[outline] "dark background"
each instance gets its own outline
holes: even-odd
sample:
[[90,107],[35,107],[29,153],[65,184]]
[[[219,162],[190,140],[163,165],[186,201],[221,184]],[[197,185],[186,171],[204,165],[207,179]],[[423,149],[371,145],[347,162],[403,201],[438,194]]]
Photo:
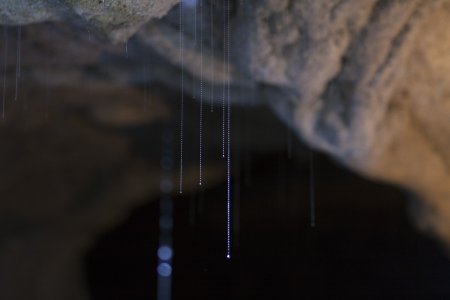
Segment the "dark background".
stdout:
[[[226,242],[225,229],[225,185],[176,198],[174,212],[174,246],[173,299],[339,299],[350,298],[373,299],[450,299],[450,262],[442,246],[436,241],[419,233],[408,216],[408,194],[396,188],[369,181],[341,168],[321,154],[314,153],[314,183],[317,225],[313,229],[310,225],[310,159],[291,157],[285,152],[264,154],[245,153],[235,167],[233,182],[234,223],[235,227],[231,262],[225,259]],[[88,255],[87,272],[93,299],[156,299],[156,251],[158,244],[158,201],[153,201],[135,210],[124,224],[102,237]],[[293,151],[302,146],[295,143]]]

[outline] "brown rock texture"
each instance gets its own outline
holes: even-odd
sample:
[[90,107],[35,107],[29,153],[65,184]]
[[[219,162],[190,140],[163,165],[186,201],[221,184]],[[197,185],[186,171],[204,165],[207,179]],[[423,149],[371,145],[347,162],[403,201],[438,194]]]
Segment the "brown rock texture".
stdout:
[[60,0],[56,1],[38,0],[4,0],[0,5],[0,23],[8,25],[23,25],[48,21],[58,21],[69,22],[75,25],[82,26],[86,26],[97,33],[106,37],[115,42],[124,41],[138,30],[143,25],[152,18],[162,18],[179,0],[113,0],[98,0],[94,1],[88,0]]

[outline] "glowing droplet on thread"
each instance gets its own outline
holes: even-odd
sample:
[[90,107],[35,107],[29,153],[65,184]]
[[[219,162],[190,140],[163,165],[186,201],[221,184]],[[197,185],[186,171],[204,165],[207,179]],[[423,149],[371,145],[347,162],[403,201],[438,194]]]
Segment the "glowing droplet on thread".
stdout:
[[[227,108],[228,112],[227,129],[227,258],[230,259],[231,257],[231,106],[230,83],[231,79],[229,79],[227,87]],[[227,13],[227,73],[230,74],[230,11],[230,0],[227,1],[228,6]]]
[[[193,22],[194,20],[194,46],[196,49],[197,45],[197,1],[195,1],[195,5],[192,6],[194,15]],[[192,81],[192,95],[193,99],[196,99],[196,78],[194,77]]]
[[[199,116],[200,114],[199,123],[199,186],[202,186],[202,173],[203,145],[203,29],[201,25],[200,27],[200,63],[200,109]],[[203,1],[200,1],[200,19],[203,20]]]
[[[223,83],[222,107],[222,158],[225,158],[225,145],[226,141],[225,132],[225,121],[226,123],[225,116],[226,116],[225,112],[226,90],[226,76],[224,76]],[[225,68],[224,72],[225,74],[227,70],[226,67],[226,17],[226,12],[225,3],[224,1],[223,10],[223,56],[224,68]]]
[[180,50],[181,72],[181,97],[180,120],[180,160],[179,181],[179,193],[182,194],[183,192],[183,155],[184,121],[184,44],[183,11],[183,6],[186,1],[181,1],[180,4],[179,19],[180,27],[179,36]]

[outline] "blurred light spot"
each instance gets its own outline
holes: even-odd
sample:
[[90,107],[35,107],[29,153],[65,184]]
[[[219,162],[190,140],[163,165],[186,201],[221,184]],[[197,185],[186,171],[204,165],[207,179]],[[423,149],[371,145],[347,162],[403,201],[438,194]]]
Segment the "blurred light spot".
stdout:
[[157,254],[158,254],[159,259],[164,260],[170,260],[172,258],[173,252],[171,247],[167,246],[161,246],[158,250]]
[[173,209],[173,205],[171,196],[165,195],[161,197],[160,206],[161,204],[161,213],[166,214],[171,213],[172,209]]
[[171,276],[172,272],[172,268],[170,264],[166,263],[160,263],[157,268],[157,271],[159,275],[163,277],[167,277]]
[[166,216],[161,216],[160,219],[159,225],[162,230],[168,230],[173,228],[173,222],[171,218]]
[[161,167],[164,171],[168,171],[172,169],[173,167],[173,162],[172,158],[168,157],[164,157],[163,159],[162,157],[161,163]]
[[162,179],[160,183],[160,188],[161,192],[166,193],[170,193],[172,191],[173,185],[171,180],[167,178],[163,179]]
[[187,7],[193,7],[197,6],[198,0],[182,0],[182,4]]

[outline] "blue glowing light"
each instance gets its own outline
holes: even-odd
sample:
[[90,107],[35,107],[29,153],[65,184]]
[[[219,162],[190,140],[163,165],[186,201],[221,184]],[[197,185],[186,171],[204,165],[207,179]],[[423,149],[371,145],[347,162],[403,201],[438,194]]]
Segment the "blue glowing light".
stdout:
[[161,216],[160,218],[159,225],[161,230],[169,230],[173,228],[173,221],[170,217],[166,216]]
[[157,268],[157,271],[159,275],[163,277],[167,277],[171,276],[172,272],[172,268],[170,264],[166,263],[160,263]]
[[182,0],[182,4],[187,7],[193,7],[197,6],[198,2],[198,0]]
[[165,178],[161,180],[160,184],[160,188],[161,192],[168,194],[169,193],[172,191],[173,185],[171,180],[167,178]]
[[164,260],[170,260],[172,258],[173,252],[172,248],[168,246],[161,246],[158,250],[157,252],[159,259]]

